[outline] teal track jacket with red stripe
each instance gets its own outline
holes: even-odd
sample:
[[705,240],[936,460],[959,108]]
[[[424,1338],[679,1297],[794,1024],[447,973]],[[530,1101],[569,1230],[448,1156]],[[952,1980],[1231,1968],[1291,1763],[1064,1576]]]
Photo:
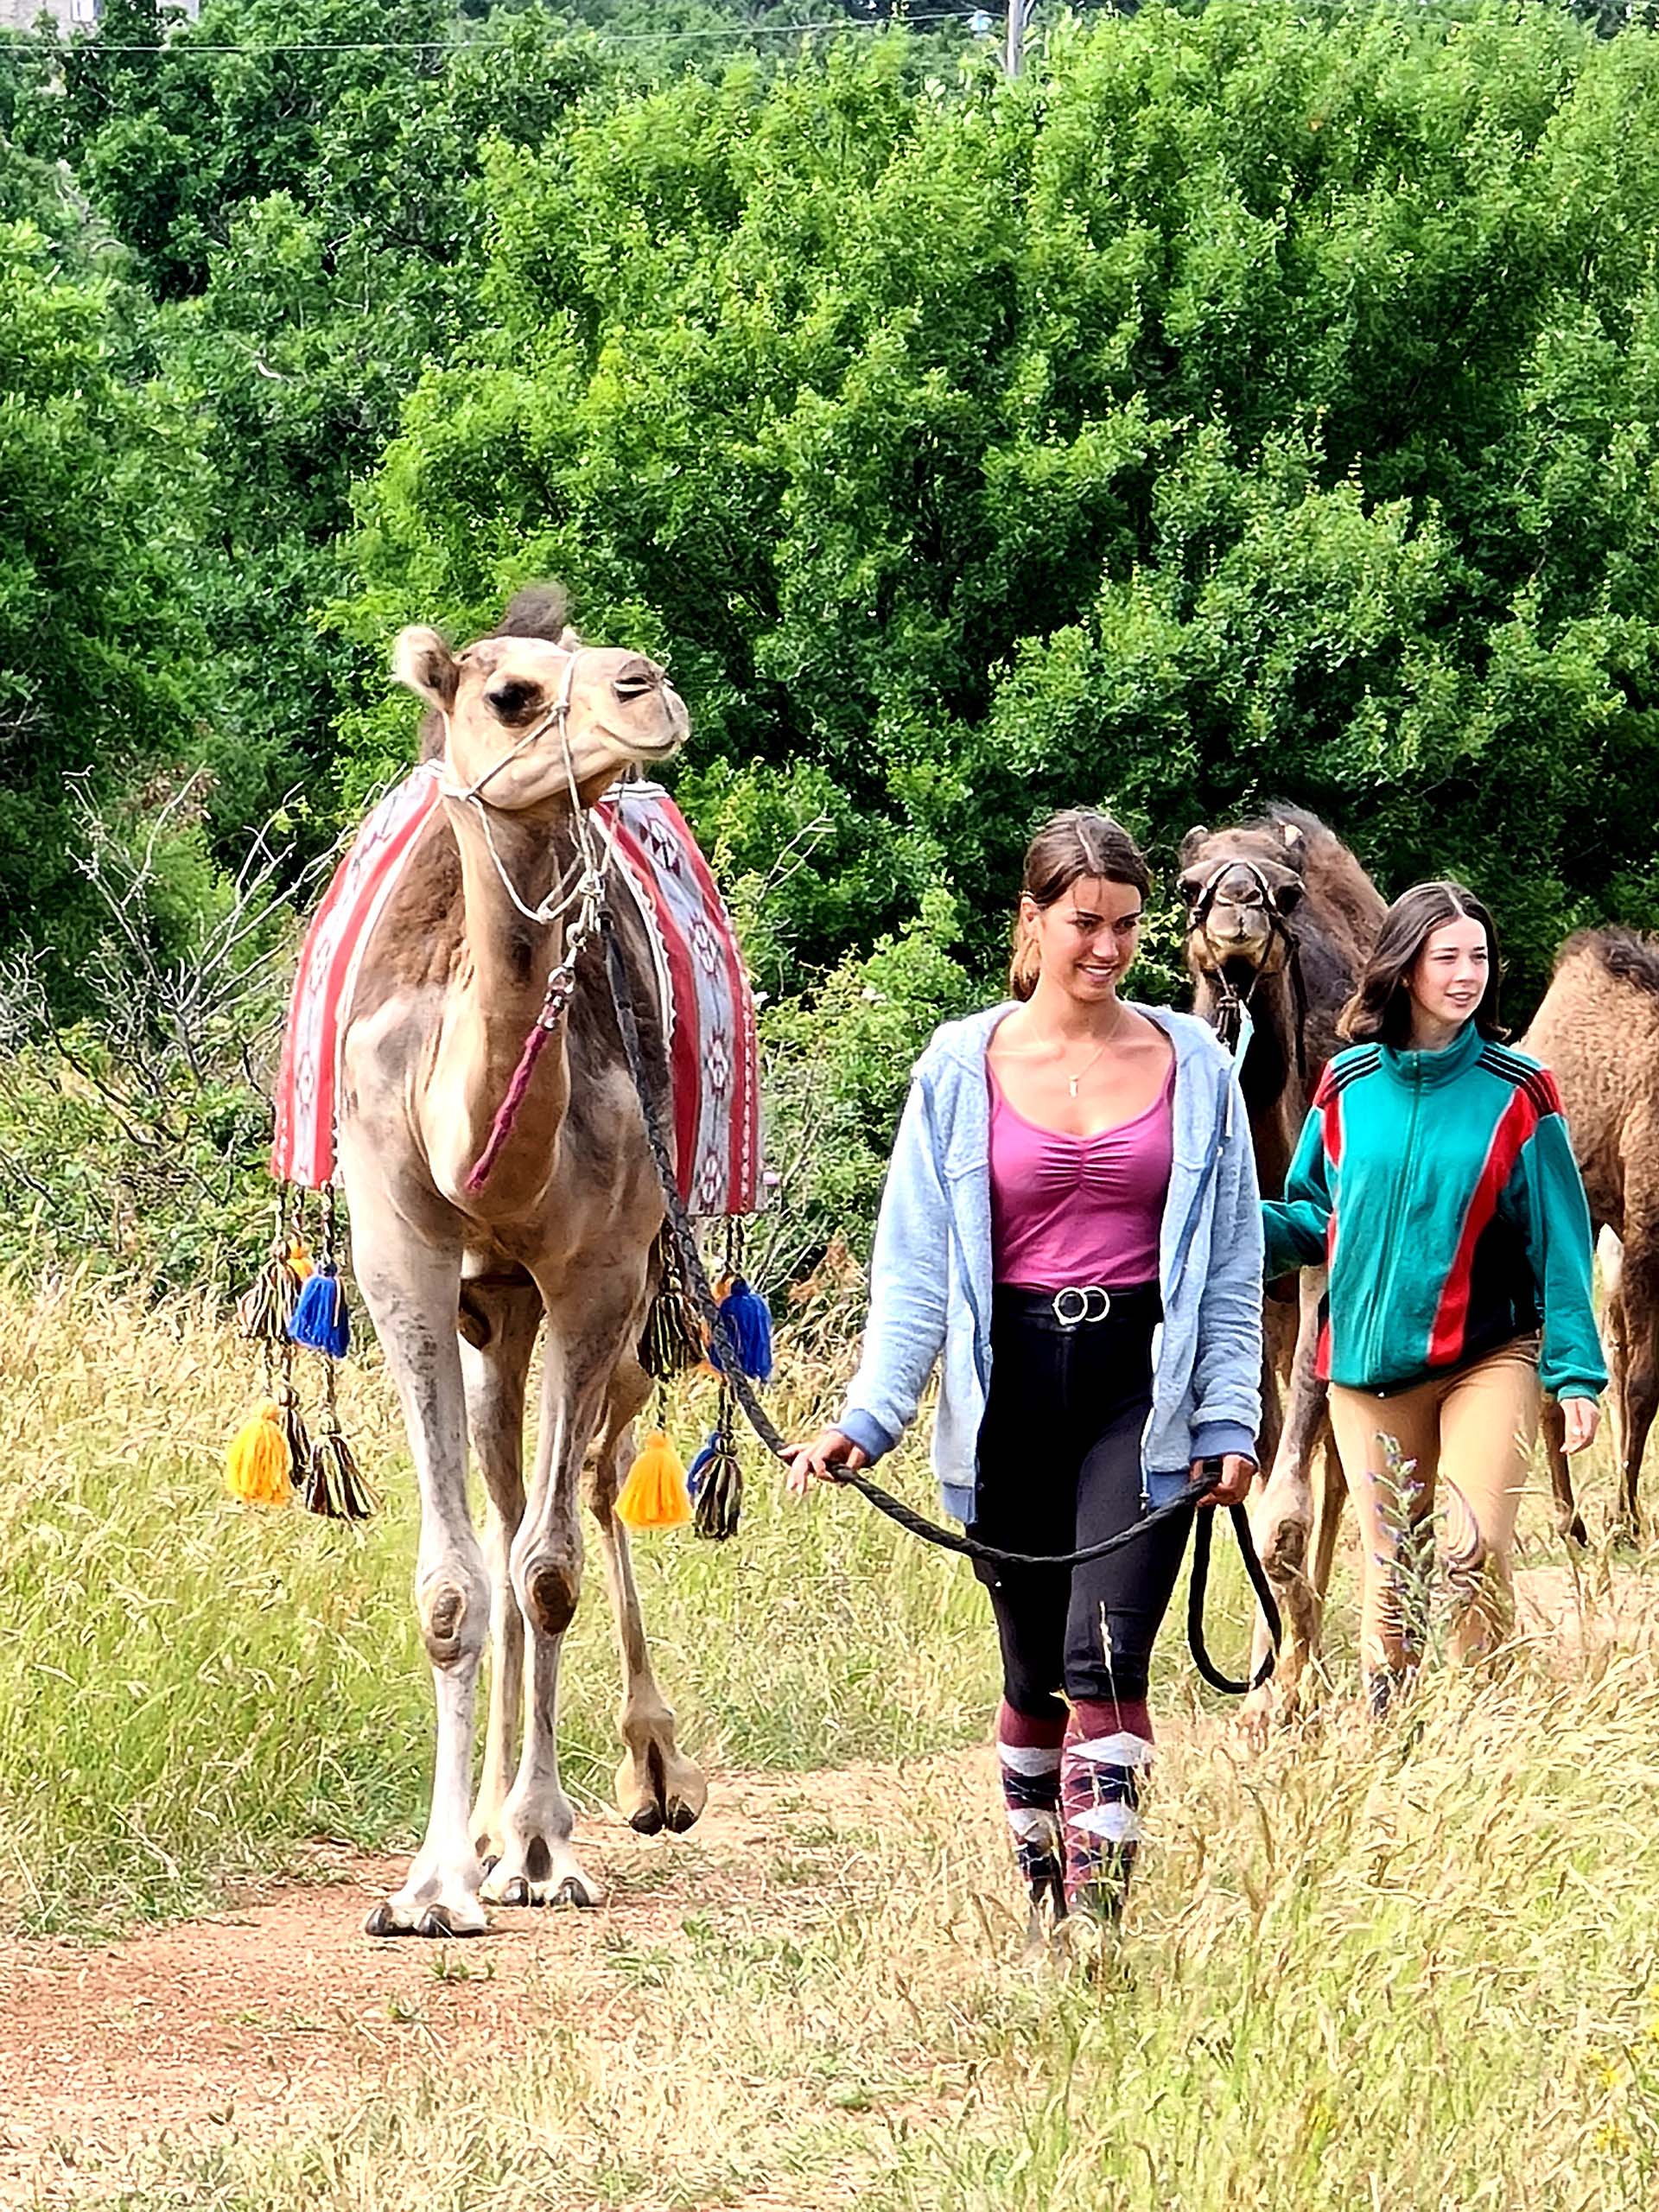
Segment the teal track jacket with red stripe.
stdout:
[[1319,1345],[1319,1373],[1338,1385],[1379,1391],[1398,1389],[1471,1362],[1503,1344],[1541,1330],[1541,1381],[1554,1396],[1596,1396],[1607,1381],[1592,1302],[1592,1230],[1586,1203],[1554,1077],[1530,1057],[1484,1039],[1471,1021],[1444,1052],[1411,1052],[1370,1043],[1338,1053],[1322,1077],[1287,1181],[1285,1200],[1264,1205],[1268,1275],[1297,1266],[1330,1265],[1327,1315]]

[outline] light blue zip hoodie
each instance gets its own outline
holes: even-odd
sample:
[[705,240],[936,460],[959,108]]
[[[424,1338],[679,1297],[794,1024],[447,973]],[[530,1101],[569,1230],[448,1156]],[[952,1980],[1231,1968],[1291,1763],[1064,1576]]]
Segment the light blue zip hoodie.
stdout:
[[[1014,1001],[941,1026],[916,1064],[886,1179],[871,1263],[871,1298],[861,1363],[836,1426],[874,1459],[892,1449],[913,1417],[936,1361],[944,1364],[931,1455],[947,1510],[965,1523],[974,1520],[977,1440],[990,1384],[993,1274],[987,1045]],[[1154,1340],[1153,1408],[1142,1437],[1143,1496],[1154,1505],[1179,1492],[1193,1459],[1233,1452],[1253,1456],[1261,1415],[1262,1243],[1259,1197],[1247,1117],[1230,1061],[1209,1027],[1193,1016],[1136,1007],[1168,1034],[1174,1047],[1173,1162],[1159,1243],[1163,1319]]]

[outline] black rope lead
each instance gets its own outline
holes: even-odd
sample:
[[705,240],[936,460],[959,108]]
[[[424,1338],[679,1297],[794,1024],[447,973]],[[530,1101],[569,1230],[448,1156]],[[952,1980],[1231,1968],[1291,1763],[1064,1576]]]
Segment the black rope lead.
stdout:
[[1281,1642],[1282,1624],[1276,1599],[1254,1543],[1247,1510],[1242,1503],[1233,1503],[1228,1510],[1244,1567],[1267,1627],[1269,1645],[1253,1676],[1237,1681],[1220,1672],[1210,1656],[1205,1639],[1204,1618],[1214,1515],[1201,1513],[1195,1516],[1192,1566],[1189,1586],[1187,1622],[1189,1649],[1199,1674],[1211,1687],[1227,1695],[1243,1695],[1262,1687],[1273,1674]]
[[[781,1462],[790,1463],[790,1447],[765,1410],[741,1363],[727,1322],[707,1278],[666,1137],[652,1092],[630,978],[608,907],[601,907],[599,918],[613,1000],[625,1053],[662,1190],[669,1237],[680,1265],[684,1287],[709,1331],[725,1377],[760,1441]],[[1114,1554],[1179,1514],[1189,1512],[1223,1479],[1218,1460],[1185,1491],[1109,1539],[1065,1554],[1033,1554],[1006,1551],[944,1527],[910,1508],[862,1473],[842,1466],[830,1470],[834,1480],[856,1491],[877,1510],[925,1543],[993,1567],[1047,1569],[1073,1567]],[[1244,1507],[1233,1505],[1230,1515],[1246,1569],[1268,1630],[1269,1649],[1252,1681],[1234,1681],[1217,1669],[1205,1648],[1203,1624],[1211,1552],[1211,1516],[1196,1513],[1193,1560],[1189,1591],[1187,1638],[1195,1664],[1207,1683],[1228,1694],[1240,1694],[1265,1682],[1272,1672],[1282,1636],[1280,1612],[1255,1548]]]

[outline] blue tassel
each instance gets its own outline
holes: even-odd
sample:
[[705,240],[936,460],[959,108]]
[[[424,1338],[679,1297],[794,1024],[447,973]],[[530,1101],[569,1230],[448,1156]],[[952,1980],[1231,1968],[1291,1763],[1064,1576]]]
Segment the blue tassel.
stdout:
[[715,1454],[719,1440],[718,1432],[711,1432],[687,1470],[687,1486],[689,1494],[695,1502],[702,1478]]
[[[766,1299],[752,1289],[744,1278],[737,1277],[719,1307],[735,1349],[741,1370],[752,1380],[764,1382],[771,1377],[773,1363],[771,1313]],[[718,1368],[718,1357],[711,1350],[711,1357]]]
[[287,1328],[293,1342],[336,1359],[346,1357],[350,1347],[349,1314],[345,1290],[334,1271],[325,1267],[313,1272],[303,1285]]

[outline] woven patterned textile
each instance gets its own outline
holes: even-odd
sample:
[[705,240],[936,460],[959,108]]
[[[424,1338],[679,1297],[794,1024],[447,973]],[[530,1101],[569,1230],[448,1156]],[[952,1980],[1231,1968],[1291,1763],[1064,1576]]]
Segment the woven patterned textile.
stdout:
[[[752,1213],[758,1205],[760,1178],[759,1057],[753,998],[730,918],[684,817],[659,785],[634,781],[615,786],[594,810],[611,838],[611,895],[632,897],[648,928],[659,995],[668,1014],[677,1173],[682,1194],[693,1213],[709,1217]],[[437,763],[419,767],[384,797],[365,822],[316,910],[304,941],[291,997],[276,1090],[272,1175],[311,1189],[332,1180],[340,1049],[364,957],[393,890],[440,798]]]

